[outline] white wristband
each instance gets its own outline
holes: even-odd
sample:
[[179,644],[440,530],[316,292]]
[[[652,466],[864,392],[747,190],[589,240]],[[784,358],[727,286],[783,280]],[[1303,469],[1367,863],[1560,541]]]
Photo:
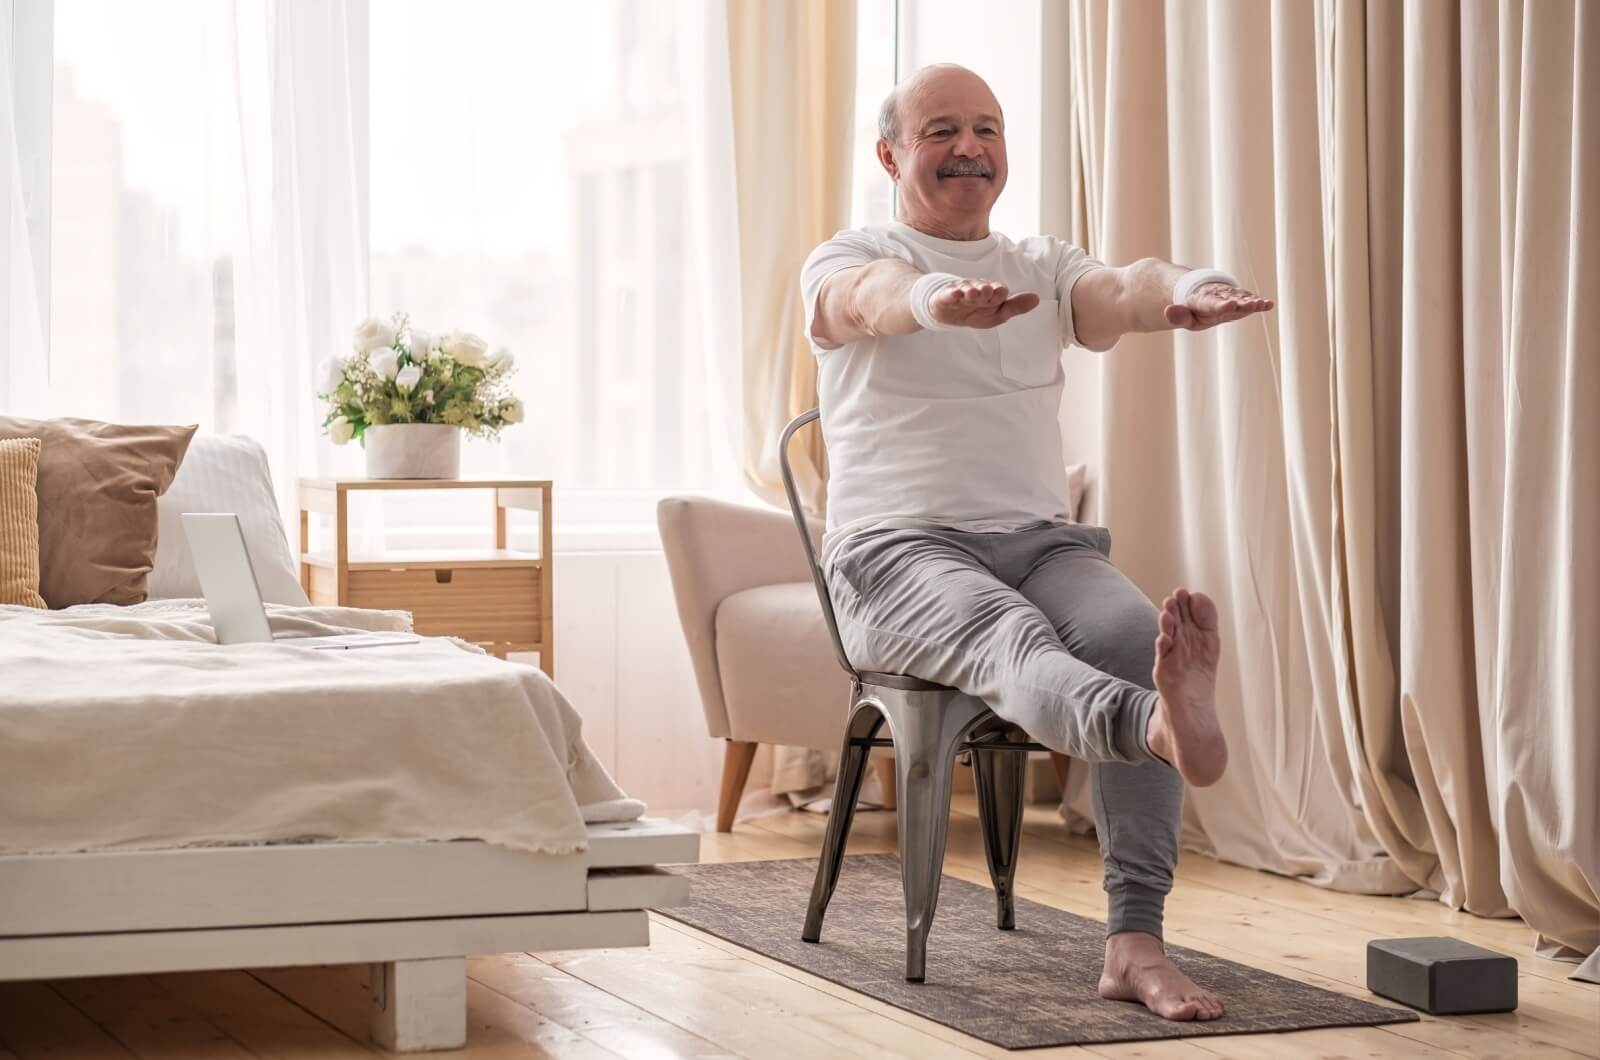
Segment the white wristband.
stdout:
[[1179,278],[1174,286],[1171,300],[1173,305],[1184,305],[1194,290],[1203,284],[1219,282],[1237,286],[1237,282],[1232,276],[1219,270],[1211,269],[1191,270]]
[[925,330],[934,331],[952,330],[957,326],[939,322],[931,314],[931,299],[938,291],[962,281],[961,277],[946,273],[926,273],[917,279],[910,290],[909,299],[910,308],[918,324]]

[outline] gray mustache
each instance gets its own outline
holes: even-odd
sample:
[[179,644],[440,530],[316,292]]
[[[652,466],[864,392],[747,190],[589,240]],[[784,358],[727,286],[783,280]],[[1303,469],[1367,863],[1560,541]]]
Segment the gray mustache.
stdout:
[[994,175],[993,168],[981,162],[975,161],[960,161],[939,168],[936,174],[940,177],[961,176],[978,176],[991,179]]

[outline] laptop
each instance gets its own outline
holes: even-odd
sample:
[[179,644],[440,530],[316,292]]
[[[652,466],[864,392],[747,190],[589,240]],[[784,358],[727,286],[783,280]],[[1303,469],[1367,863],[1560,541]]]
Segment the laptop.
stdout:
[[274,638],[237,514],[231,513],[184,513],[181,517],[219,645],[277,641],[299,647],[337,650],[419,643],[420,636],[395,632],[371,632],[323,636]]

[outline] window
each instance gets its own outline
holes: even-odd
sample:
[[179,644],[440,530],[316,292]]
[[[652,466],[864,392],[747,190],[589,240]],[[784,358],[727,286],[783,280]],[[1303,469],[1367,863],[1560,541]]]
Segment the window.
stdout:
[[857,15],[858,40],[855,97],[855,137],[853,143],[853,171],[851,205],[851,223],[854,227],[885,224],[894,217],[894,185],[876,157],[879,110],[884,99],[897,81],[896,38],[897,0],[858,0]]
[[505,432],[499,444],[469,443],[463,454],[466,471],[535,473],[573,489],[665,491],[726,486],[733,475],[721,420],[736,414],[709,379],[694,278],[699,267],[684,219],[686,171],[692,150],[680,42],[682,5],[626,0],[561,6],[558,27],[546,5],[442,0],[387,1],[371,7],[371,306],[375,313],[404,310],[426,331],[469,330],[515,353],[519,369],[512,382],[530,410],[527,422]]
[[202,422],[207,429],[232,430],[237,400],[231,359],[232,265],[226,246],[233,200],[217,177],[232,140],[226,102],[234,96],[215,57],[224,40],[220,6],[203,0],[158,0],[132,5],[104,0],[56,0],[50,173],[49,400],[55,414],[139,422]]

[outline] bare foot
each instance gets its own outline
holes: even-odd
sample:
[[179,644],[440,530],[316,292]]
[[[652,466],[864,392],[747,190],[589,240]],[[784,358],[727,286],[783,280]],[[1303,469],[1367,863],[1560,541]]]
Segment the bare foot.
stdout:
[[1165,955],[1162,941],[1145,932],[1121,932],[1107,938],[1104,969],[1098,985],[1099,996],[1114,1000],[1137,1001],[1162,1018],[1177,1021],[1217,1019],[1225,1013],[1225,1005],[1219,996],[1198,986],[1175,967]]
[[1220,646],[1218,614],[1214,604],[1206,595],[1178,589],[1164,601],[1160,616],[1153,678],[1160,698],[1146,733],[1151,750],[1176,768],[1188,783],[1201,787],[1217,783],[1227,766],[1227,747],[1215,710],[1215,685]]

